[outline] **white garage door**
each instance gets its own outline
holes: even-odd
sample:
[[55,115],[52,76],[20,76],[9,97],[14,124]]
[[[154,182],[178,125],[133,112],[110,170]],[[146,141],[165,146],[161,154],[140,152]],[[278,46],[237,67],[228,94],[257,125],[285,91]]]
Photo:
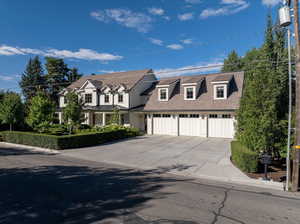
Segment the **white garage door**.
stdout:
[[176,117],[172,115],[168,114],[154,114],[153,117],[153,134],[164,135],[177,135],[177,124]]
[[179,117],[179,135],[184,136],[194,136],[205,137],[207,136],[206,132],[207,128],[206,129],[207,123],[206,119],[201,116],[198,114],[180,114]]
[[208,126],[209,137],[228,138],[234,138],[234,119],[230,116],[232,115],[225,114],[221,115],[217,115],[211,114],[209,117],[209,123],[208,121],[209,128]]

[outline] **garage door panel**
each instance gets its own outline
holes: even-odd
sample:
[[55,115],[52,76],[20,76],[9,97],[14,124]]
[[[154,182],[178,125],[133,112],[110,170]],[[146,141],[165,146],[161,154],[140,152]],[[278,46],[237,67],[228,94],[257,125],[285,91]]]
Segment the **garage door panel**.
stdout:
[[234,120],[231,118],[221,119],[223,118],[210,118],[208,124],[209,122],[209,137],[229,138],[233,138],[234,136]]
[[169,117],[154,117],[153,120],[153,134],[162,135],[177,135],[177,122],[175,117],[171,116]]
[[206,120],[201,118],[193,118],[187,117],[189,118],[179,118],[179,135],[184,136],[193,136],[206,137]]

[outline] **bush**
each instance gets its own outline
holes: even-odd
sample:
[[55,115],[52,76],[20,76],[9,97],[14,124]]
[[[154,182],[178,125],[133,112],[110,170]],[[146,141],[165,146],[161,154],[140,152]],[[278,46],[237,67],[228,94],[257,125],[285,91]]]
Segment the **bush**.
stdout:
[[1,134],[4,140],[4,141],[12,143],[21,144],[39,147],[54,149],[60,150],[61,149],[78,148],[98,145],[107,142],[115,140],[122,139],[139,135],[139,133],[136,129],[128,128],[122,128],[113,130],[100,132],[81,133],[72,135],[58,136],[46,134],[33,133],[29,132],[2,132]]
[[231,156],[232,160],[236,166],[240,169],[245,172],[257,172],[258,168],[259,161],[259,157],[258,153],[251,151],[240,143],[241,142],[236,141],[232,141],[231,144]]

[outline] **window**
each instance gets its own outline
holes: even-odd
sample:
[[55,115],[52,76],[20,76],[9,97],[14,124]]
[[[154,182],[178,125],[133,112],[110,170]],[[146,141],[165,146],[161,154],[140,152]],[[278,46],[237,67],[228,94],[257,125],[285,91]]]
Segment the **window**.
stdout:
[[231,118],[231,115],[229,114],[222,114],[222,118]]
[[105,103],[109,103],[109,95],[107,93],[104,97],[104,101]]
[[166,88],[163,88],[159,89],[159,100],[162,101],[167,101],[168,99],[168,89]]
[[119,94],[118,97],[118,101],[119,103],[123,103],[123,94]]
[[190,118],[199,118],[201,116],[198,114],[190,114]]
[[92,103],[92,94],[85,94],[85,103]]
[[179,117],[182,118],[187,118],[188,116],[188,114],[180,114]]
[[210,113],[209,118],[218,118],[218,115],[216,114],[211,114]]
[[67,104],[67,97],[66,96],[62,97],[64,98],[64,104]]
[[162,117],[166,118],[170,118],[172,116],[169,114],[163,114]]
[[161,114],[154,114],[153,117],[157,117],[155,118],[161,117]]
[[227,86],[225,85],[217,85],[215,86],[214,87],[214,99],[226,99],[227,97],[226,90],[227,92]]
[[185,87],[185,100],[195,100],[195,87]]

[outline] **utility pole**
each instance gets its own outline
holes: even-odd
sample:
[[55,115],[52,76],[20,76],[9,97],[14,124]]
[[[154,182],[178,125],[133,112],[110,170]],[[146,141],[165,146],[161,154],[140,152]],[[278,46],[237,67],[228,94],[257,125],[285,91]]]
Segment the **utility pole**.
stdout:
[[299,177],[299,161],[300,139],[300,49],[299,28],[299,0],[294,0],[294,26],[295,38],[296,66],[296,98],[295,96],[296,102],[296,144],[294,148],[293,165],[292,179],[292,183],[291,190],[294,192],[298,191]]

